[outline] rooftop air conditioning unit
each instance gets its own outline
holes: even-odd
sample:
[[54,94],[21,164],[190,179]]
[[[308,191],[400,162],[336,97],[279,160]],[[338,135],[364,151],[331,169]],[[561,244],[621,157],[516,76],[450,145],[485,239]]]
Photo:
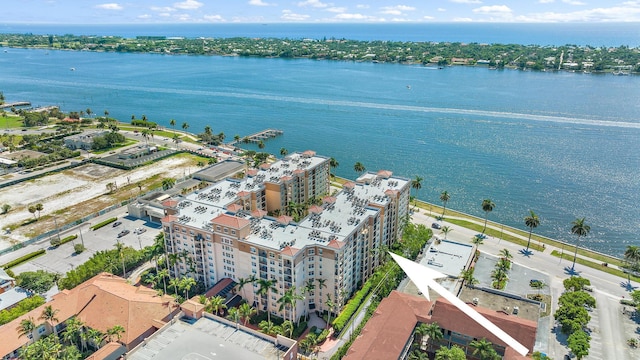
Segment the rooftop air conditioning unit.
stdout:
[[476,297],[475,296],[472,300],[473,305],[477,306],[479,302],[479,299]]
[[519,307],[518,306],[514,306],[513,309],[513,314],[516,315],[517,315],[519,311]]

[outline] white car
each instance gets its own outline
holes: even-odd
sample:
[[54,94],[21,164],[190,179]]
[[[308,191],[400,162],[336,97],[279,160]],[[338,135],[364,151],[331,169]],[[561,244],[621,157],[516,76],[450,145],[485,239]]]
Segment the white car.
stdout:
[[141,234],[147,231],[146,230],[145,228],[137,228],[134,230],[134,234]]

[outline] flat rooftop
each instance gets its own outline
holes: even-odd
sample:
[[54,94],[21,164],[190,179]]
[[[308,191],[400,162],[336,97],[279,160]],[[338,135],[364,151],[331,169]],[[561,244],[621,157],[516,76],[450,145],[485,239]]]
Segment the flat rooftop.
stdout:
[[273,341],[268,341],[243,331],[208,318],[203,317],[191,324],[180,320],[149,338],[146,345],[142,345],[128,355],[126,359],[137,360],[212,360],[216,359],[259,360],[277,360],[285,351],[276,347]]
[[242,162],[230,160],[226,160],[217,163],[211,166],[197,172],[193,174],[193,178],[212,182],[220,180],[233,174],[243,169],[245,165]]
[[474,255],[474,249],[473,245],[460,243],[447,240],[441,240],[439,244],[432,242],[426,250],[420,264],[449,276],[457,278],[464,269]]

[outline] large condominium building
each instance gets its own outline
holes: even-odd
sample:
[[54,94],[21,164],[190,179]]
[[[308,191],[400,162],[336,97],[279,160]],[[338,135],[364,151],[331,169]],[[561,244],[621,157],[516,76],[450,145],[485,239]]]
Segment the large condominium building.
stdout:
[[[288,318],[295,318],[315,309],[322,309],[328,294],[338,304],[372,274],[378,264],[380,247],[393,243],[400,235],[399,220],[408,214],[410,182],[387,171],[365,174],[356,181],[345,184],[343,190],[333,195],[329,196],[329,159],[308,151],[291,155],[272,164],[249,170],[244,180],[227,179],[188,196],[169,199],[164,202],[166,216],[162,219],[167,252],[181,255],[171,270],[173,276],[192,276],[208,287],[223,278],[239,279],[251,277],[275,280],[277,290],[259,298],[257,283],[251,291],[244,289],[243,296],[263,309]],[[308,207],[308,216],[296,223],[288,216],[269,217],[266,212],[283,212],[289,203],[305,203],[309,198],[322,198],[321,204]],[[306,299],[297,301],[290,311],[279,312],[277,300],[293,285],[300,290]]]

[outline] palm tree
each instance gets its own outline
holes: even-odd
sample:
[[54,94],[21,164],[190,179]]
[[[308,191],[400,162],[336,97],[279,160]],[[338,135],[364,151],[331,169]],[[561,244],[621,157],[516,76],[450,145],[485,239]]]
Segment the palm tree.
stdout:
[[638,270],[638,264],[640,261],[640,246],[633,245],[629,245],[626,249],[624,254],[624,258],[627,263],[628,269],[627,273],[628,277],[628,282],[630,285],[630,272]]
[[145,140],[146,144],[148,145],[148,138],[150,137],[151,131],[150,129],[146,128],[141,131],[141,134]]
[[171,278],[169,282],[169,286],[175,287],[174,288],[174,292],[177,296],[178,294],[178,288],[180,285],[180,279],[177,277],[173,278]]
[[293,335],[293,331],[295,328],[292,321],[290,320],[286,320],[280,325],[282,328],[282,332],[286,334],[287,333],[289,333],[289,337],[292,337]]
[[176,181],[174,178],[166,178],[162,180],[162,188],[165,190],[172,188],[175,185]]
[[185,131],[189,128],[189,124],[186,122],[185,121],[182,125],[182,129]]
[[63,335],[63,340],[75,346],[75,341],[79,336],[79,335],[82,330],[84,323],[74,316],[70,319],[66,321],[66,329]]
[[443,338],[443,334],[441,329],[437,322],[432,322],[434,323],[427,324],[425,328],[425,333],[429,338],[429,351],[431,351],[433,344]]
[[589,235],[590,230],[590,226],[585,223],[585,217],[581,218],[578,218],[574,221],[572,223],[571,233],[577,235],[577,239],[576,248],[574,254],[573,262],[571,270],[574,271],[575,264],[577,257],[577,252],[578,250],[580,237]]
[[[333,157],[331,157],[329,161],[329,164],[332,169],[334,169],[339,166],[339,162]],[[334,174],[333,176],[335,176]]]
[[496,264],[496,267],[502,269],[506,272],[506,271],[510,270],[511,266],[511,260],[510,262],[507,258],[501,257]]
[[192,287],[196,285],[196,280],[190,277],[185,277],[180,280],[180,287],[185,290],[185,294],[186,294],[185,298],[189,300],[189,291]]
[[448,226],[443,226],[441,230],[441,231],[445,236],[445,241],[447,238],[447,234],[453,230],[453,229]]
[[446,210],[446,208],[447,203],[450,199],[450,195],[446,190],[441,193],[439,198],[443,203],[443,209],[442,216],[443,218]]
[[51,325],[53,331],[56,336],[57,336],[56,324],[59,320],[56,316],[56,314],[60,311],[57,309],[53,309],[51,305],[49,305],[44,308],[40,317],[38,318],[41,320],[48,321]]
[[425,180],[421,177],[416,175],[416,177],[415,178],[411,180],[411,187],[416,190],[416,195],[415,195],[417,198],[418,191],[421,189],[422,185],[422,181]]
[[461,271],[460,276],[460,277],[463,281],[464,284],[468,286],[472,286],[479,283],[479,282],[474,276],[474,272],[475,268],[471,267],[469,268]]
[[220,311],[221,311],[227,308],[226,304],[224,303],[226,298],[222,298],[224,297],[218,295],[209,299],[207,309],[207,311],[213,312],[217,315],[220,315]]
[[270,335],[272,335],[274,327],[274,325],[273,323],[269,321],[263,320],[258,325],[259,329],[264,333]]
[[258,148],[260,149],[264,149],[265,147],[265,145],[263,141],[261,139],[258,143]]
[[330,326],[331,322],[330,319],[334,309],[336,305],[332,300],[330,295],[331,294],[327,293],[327,298],[325,304],[327,306],[328,316],[327,322],[327,326]]
[[111,342],[114,335],[117,339],[117,341],[120,341],[123,333],[125,332],[125,328],[123,326],[119,325],[115,325],[112,327],[107,329],[106,334],[107,332],[108,341]]
[[246,299],[244,292],[244,286],[248,284],[253,284],[257,280],[254,274],[249,277],[245,278],[239,278],[236,286],[238,287],[243,294],[243,296],[242,297]]
[[484,338],[480,340],[475,340],[471,341],[469,345],[474,348],[473,355],[477,355],[482,360],[495,360],[501,358],[497,353],[493,347],[493,344],[486,339]]
[[293,323],[294,319],[293,309],[295,304],[298,300],[303,300],[305,296],[299,295],[301,294],[296,293],[296,287],[292,285],[289,289],[285,290],[283,296],[278,299],[277,302],[280,303],[279,311],[281,312],[285,309],[290,309],[290,319]]
[[367,170],[366,169],[364,165],[360,162],[359,161],[354,164],[354,171],[356,171],[358,173],[362,173]]
[[34,216],[34,220],[37,220],[36,214],[35,214],[37,210],[35,206],[34,205],[30,205],[28,208],[28,211]]
[[323,288],[327,288],[326,281],[328,280],[321,278],[316,278],[316,280],[318,283],[318,288],[319,288],[321,292]]
[[43,209],[43,204],[39,203],[38,202],[35,206],[36,211],[37,209],[38,215],[38,220],[40,217],[40,213]]
[[108,118],[109,114],[109,111],[105,109],[104,112],[105,118]]
[[525,224],[526,226],[530,228],[530,229],[526,250],[524,251],[528,252],[529,250],[530,243],[533,229],[539,226],[540,225],[540,221],[539,217],[535,214],[533,210],[530,210],[530,214],[524,218]]
[[513,256],[508,249],[504,248],[503,249],[499,251],[499,253],[500,257],[509,261],[513,258]]
[[237,325],[241,317],[240,313],[238,309],[239,308],[233,308],[229,309],[228,313],[227,318],[235,322],[236,324]]
[[504,284],[508,279],[507,271],[500,267],[496,267],[492,272],[491,274],[491,278],[493,281],[492,286],[496,289],[502,289],[504,286]]
[[123,278],[126,278],[126,270],[125,263],[124,248],[125,248],[124,244],[119,241],[117,241],[117,243],[113,246],[115,246],[120,258],[121,258],[122,262],[123,272]]
[[483,234],[485,234],[488,217],[489,212],[491,212],[495,207],[495,203],[490,199],[484,199],[481,206],[483,211],[485,212],[485,220],[484,227],[482,233]]
[[174,130],[175,133],[175,127],[176,123],[175,119],[170,119],[169,123],[172,127]]
[[256,309],[252,307],[247,303],[244,303],[239,306],[238,310],[240,318],[243,318],[243,325],[246,326],[246,324],[251,316],[257,313]]
[[87,332],[87,337],[93,342],[98,350],[101,346],[105,336],[101,331],[97,330],[98,329],[89,328]]
[[[16,330],[18,331],[19,335],[19,337],[25,336],[29,337],[36,328],[37,327],[32,317],[27,318],[29,319],[23,319]],[[30,339],[33,340],[33,338],[31,335]]]
[[419,347],[421,345],[424,338],[427,334],[427,330],[428,324],[424,323],[419,323],[414,330],[414,334],[415,334],[414,338],[414,342],[418,344]]
[[287,149],[283,147],[283,148],[280,149],[280,153],[282,157],[283,155],[283,157],[287,155],[289,154],[287,153],[289,153]]
[[265,307],[263,308],[267,311],[268,319],[269,323],[270,321],[269,296],[270,291],[277,292],[277,288],[275,286],[277,282],[275,279],[263,279],[259,278],[256,282],[258,286],[258,289],[256,293],[259,297],[259,306],[262,307],[262,298],[265,297],[266,299]]
[[471,241],[472,241],[472,243],[478,246],[482,244],[483,244],[483,238],[477,234],[478,235],[474,235],[474,236]]

